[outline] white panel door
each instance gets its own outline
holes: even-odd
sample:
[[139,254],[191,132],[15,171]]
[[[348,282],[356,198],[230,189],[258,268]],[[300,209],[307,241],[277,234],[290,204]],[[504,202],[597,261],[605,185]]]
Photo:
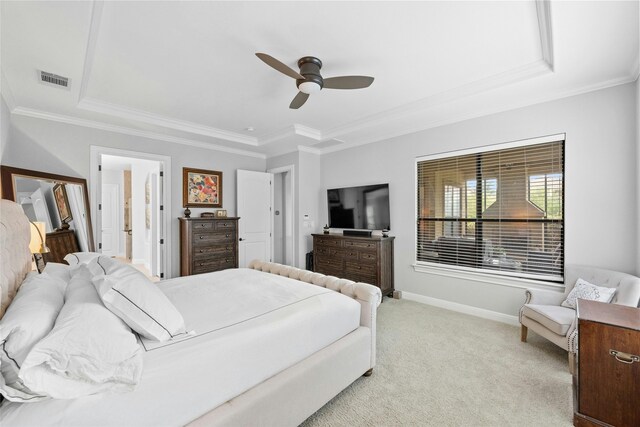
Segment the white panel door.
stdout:
[[271,261],[271,217],[272,193],[271,186],[272,174],[252,171],[237,170],[237,214],[240,218],[239,223],[239,267],[247,267],[250,262],[255,259],[266,261]]
[[102,240],[102,254],[109,256],[117,256],[119,248],[120,229],[119,224],[119,196],[120,190],[118,184],[102,184],[102,209],[101,214]]

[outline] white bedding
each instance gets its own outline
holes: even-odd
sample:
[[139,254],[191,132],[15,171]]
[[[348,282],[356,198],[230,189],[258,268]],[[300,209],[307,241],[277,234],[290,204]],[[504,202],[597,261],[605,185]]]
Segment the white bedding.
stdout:
[[187,329],[195,331],[195,335],[173,342],[155,343],[145,340],[144,369],[140,384],[134,393],[106,394],[71,400],[51,400],[30,404],[4,403],[0,409],[0,425],[183,425],[316,352],[358,328],[360,321],[360,303],[336,292],[283,277],[248,269],[239,269],[173,279],[158,284],[183,315]]

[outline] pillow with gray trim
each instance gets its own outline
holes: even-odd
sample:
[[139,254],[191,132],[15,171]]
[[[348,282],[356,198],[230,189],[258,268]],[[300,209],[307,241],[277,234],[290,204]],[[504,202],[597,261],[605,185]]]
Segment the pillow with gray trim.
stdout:
[[186,332],[184,318],[162,291],[141,272],[129,265],[105,256],[101,256],[89,263],[88,267],[94,275],[92,281],[105,306],[141,335],[149,339],[159,341],[166,341]]
[[590,300],[608,303],[612,300],[616,290],[616,288],[603,287],[592,284],[580,278],[579,277],[574,287],[568,295],[566,299],[561,304],[562,306],[575,309],[577,299],[581,299]]

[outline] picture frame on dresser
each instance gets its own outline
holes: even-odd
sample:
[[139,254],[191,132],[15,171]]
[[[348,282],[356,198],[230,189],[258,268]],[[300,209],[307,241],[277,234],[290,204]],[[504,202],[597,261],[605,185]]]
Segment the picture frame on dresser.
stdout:
[[204,208],[210,207],[215,208],[221,208],[223,204],[223,193],[222,172],[218,171],[183,167],[183,208],[193,207]]

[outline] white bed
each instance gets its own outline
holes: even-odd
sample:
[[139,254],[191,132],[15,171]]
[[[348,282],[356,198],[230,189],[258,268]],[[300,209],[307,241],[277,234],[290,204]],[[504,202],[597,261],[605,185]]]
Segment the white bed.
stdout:
[[[297,425],[360,376],[370,371],[375,366],[375,319],[381,293],[378,288],[271,263],[253,262],[250,269],[239,269],[169,280],[158,285],[183,316],[190,335],[167,344],[141,339],[145,349],[143,378],[135,391],[121,394],[107,393],[71,400],[51,399],[35,403],[18,403],[4,402],[0,408],[0,425]],[[21,281],[24,252],[15,242],[23,240],[24,227],[19,227],[21,213],[10,202],[2,201],[0,212],[3,224],[13,224],[0,229],[3,255],[10,247],[12,253],[2,259],[2,298],[10,298]]]

